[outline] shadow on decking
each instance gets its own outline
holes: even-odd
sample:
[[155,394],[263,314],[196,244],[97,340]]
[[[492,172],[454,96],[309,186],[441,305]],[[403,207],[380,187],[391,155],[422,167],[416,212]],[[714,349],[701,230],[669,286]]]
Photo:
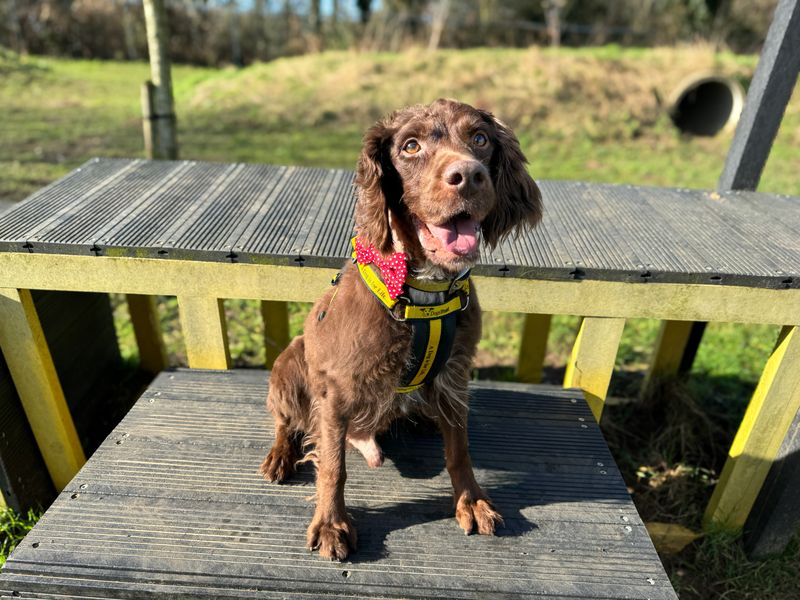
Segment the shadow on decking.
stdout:
[[[359,533],[359,550],[347,559],[354,564],[377,562],[386,557],[387,539],[392,533],[420,526],[417,533],[421,549],[430,541],[428,535],[441,535],[441,529],[432,525],[445,521],[454,533],[460,531],[455,520],[449,477],[446,473],[441,435],[435,425],[417,418],[415,423],[398,421],[379,440],[387,461],[410,486],[432,484],[431,480],[437,479],[443,493],[434,496],[393,503],[376,508],[348,505],[348,509],[354,520]],[[477,478],[506,522],[495,532],[498,538],[519,537],[539,529],[539,525],[527,515],[532,507],[561,502],[615,502],[622,499],[619,493],[610,493],[607,487],[594,487],[588,484],[578,493],[566,489],[546,496],[529,493],[547,479],[560,476],[546,470],[542,473],[525,468],[525,463],[514,462],[498,467],[498,455],[485,448],[477,447],[471,451]],[[376,496],[381,494],[380,483],[376,482]],[[490,472],[492,481],[485,481]],[[624,487],[620,487],[621,494],[625,494]]]

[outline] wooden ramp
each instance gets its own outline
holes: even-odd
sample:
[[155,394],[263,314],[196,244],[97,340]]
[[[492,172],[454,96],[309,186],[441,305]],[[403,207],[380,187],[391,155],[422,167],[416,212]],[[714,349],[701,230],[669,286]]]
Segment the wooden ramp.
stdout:
[[369,469],[357,453],[348,453],[347,502],[359,531],[359,550],[344,563],[330,562],[304,549],[305,530],[313,512],[313,470],[305,467],[289,485],[268,484],[256,472],[271,443],[271,423],[265,408],[267,372],[180,370],[162,373],[11,556],[0,576],[0,596],[29,598],[232,597],[265,598],[676,598],[649,538],[597,426],[579,391],[546,386],[474,383],[469,430],[476,475],[504,515],[506,524],[497,537],[465,536],[453,518],[450,483],[444,467],[441,439],[437,432],[396,427],[382,440],[387,459],[382,469]]

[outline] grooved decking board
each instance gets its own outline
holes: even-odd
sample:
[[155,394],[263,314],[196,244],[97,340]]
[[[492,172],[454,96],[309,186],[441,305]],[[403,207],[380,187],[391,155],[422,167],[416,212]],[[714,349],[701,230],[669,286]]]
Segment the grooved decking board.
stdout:
[[[94,159],[0,216],[0,250],[11,251],[170,258],[230,262],[253,262],[338,268],[348,254],[353,224],[353,175],[349,171],[261,165],[107,159]],[[546,208],[543,222],[535,231],[506,241],[494,251],[483,250],[475,274],[558,280],[587,279],[634,282],[705,283],[782,289],[800,287],[800,198],[748,192],[714,192],[545,180],[540,183]]]
[[8,560],[0,576],[0,595],[28,598],[107,597],[408,598],[676,598],[600,432],[579,391],[542,386],[474,384],[469,428],[471,449],[477,477],[506,519],[497,537],[465,536],[454,521],[449,478],[444,467],[441,435],[428,429],[394,426],[382,441],[387,463],[379,469],[369,469],[359,454],[347,452],[346,500],[359,532],[359,550],[343,563],[326,561],[304,549],[305,531],[313,512],[313,470],[304,466],[289,484],[265,483],[256,472],[271,443],[271,421],[264,407],[268,375],[262,371],[176,371],[161,374]]

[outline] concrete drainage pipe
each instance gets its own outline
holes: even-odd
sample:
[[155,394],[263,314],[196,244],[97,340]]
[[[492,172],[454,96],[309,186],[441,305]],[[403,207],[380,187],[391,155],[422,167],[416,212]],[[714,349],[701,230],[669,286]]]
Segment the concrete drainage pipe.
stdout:
[[713,136],[724,130],[734,129],[741,113],[744,101],[744,91],[738,81],[722,76],[710,74],[696,74],[683,80],[670,95],[668,102],[669,116],[677,128],[683,133],[700,136]]

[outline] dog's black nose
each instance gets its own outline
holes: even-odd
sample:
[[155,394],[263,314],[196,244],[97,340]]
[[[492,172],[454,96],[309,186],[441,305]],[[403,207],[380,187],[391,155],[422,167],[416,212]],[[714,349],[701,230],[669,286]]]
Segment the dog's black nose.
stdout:
[[445,182],[449,185],[457,188],[460,193],[469,193],[483,188],[486,184],[489,178],[488,172],[485,166],[481,163],[475,160],[461,160],[452,163],[446,168],[443,175]]

